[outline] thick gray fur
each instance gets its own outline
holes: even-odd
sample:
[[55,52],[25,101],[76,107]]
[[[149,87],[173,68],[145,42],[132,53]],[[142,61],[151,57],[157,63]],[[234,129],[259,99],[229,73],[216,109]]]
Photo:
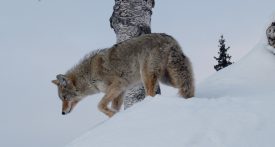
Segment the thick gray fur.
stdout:
[[[151,26],[150,28],[151,22],[152,8],[153,8],[155,4],[155,0],[115,0],[115,4],[113,8],[113,12],[111,17],[110,18],[110,24],[114,31],[116,35],[117,41],[117,43],[145,34],[147,34],[151,33]],[[145,98],[145,90],[143,86],[141,85],[137,85],[126,92],[124,99],[124,108],[126,109],[130,107],[135,103],[141,101]],[[158,85],[158,89],[156,91],[157,95],[161,93],[159,86]]]
[[[57,81],[53,82],[59,86],[59,96],[70,95],[75,96],[70,98],[60,98],[65,99],[80,101],[84,97],[96,93],[101,92],[105,93],[105,95],[100,102],[98,106],[100,111],[111,117],[113,115],[121,108],[122,100],[126,90],[138,84],[143,83],[146,91],[146,95],[155,96],[155,91],[159,81],[165,84],[179,89],[179,95],[185,98],[190,98],[194,96],[195,89],[194,84],[194,79],[191,62],[189,60],[183,53],[180,46],[174,38],[168,35],[161,33],[154,33],[145,35],[124,41],[108,48],[94,52],[86,56],[80,63],[75,66],[65,74],[63,80],[65,79],[68,88],[60,86]],[[112,109],[107,108],[109,103],[112,103]],[[65,108],[63,109],[71,112],[72,108]],[[67,107],[71,104],[67,104],[63,107]],[[75,105],[75,102],[69,102],[71,103]]]

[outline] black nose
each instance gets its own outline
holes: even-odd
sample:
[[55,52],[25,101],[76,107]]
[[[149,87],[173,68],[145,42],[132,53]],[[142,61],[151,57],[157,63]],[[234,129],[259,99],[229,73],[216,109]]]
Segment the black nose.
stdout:
[[62,112],[62,115],[65,115],[65,112]]

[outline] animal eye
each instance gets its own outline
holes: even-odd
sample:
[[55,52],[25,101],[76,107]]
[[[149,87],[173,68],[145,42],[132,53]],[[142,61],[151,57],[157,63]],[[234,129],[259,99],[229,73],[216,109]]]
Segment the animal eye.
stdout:
[[69,98],[68,94],[64,93],[62,95],[62,99],[64,100],[68,100]]

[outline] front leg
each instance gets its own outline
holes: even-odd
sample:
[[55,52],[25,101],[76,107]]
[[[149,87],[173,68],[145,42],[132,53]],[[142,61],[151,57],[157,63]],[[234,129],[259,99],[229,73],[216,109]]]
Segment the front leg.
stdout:
[[115,88],[109,88],[108,92],[105,95],[101,100],[98,105],[98,109],[105,114],[110,117],[112,117],[116,112],[108,108],[108,104],[114,100],[115,98],[119,97],[122,92],[122,91],[117,88],[116,86],[111,86]]
[[119,96],[115,98],[112,102],[111,108],[116,111],[118,112],[120,109],[123,103],[123,99],[124,93],[123,91]]

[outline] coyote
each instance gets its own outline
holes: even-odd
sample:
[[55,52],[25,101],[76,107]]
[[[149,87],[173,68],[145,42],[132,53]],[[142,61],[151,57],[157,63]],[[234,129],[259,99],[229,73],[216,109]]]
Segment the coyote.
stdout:
[[[162,33],[153,33],[144,35],[121,42],[109,48],[98,50],[89,54],[78,64],[68,71],[65,75],[60,74],[55,77],[58,79],[51,81],[58,86],[58,94],[63,103],[62,110],[62,114],[64,115],[70,112],[74,108],[76,104],[86,96],[101,92],[106,93],[98,105],[99,110],[107,115],[107,116],[112,117],[115,113],[119,111],[123,101],[123,97],[126,90],[138,84],[143,83],[147,95],[154,97],[157,86],[159,81],[165,84],[179,89],[180,96],[187,98],[193,97],[195,88],[191,63],[187,57],[183,53],[177,41],[170,36]],[[112,103],[110,108],[108,108],[108,103]]]

